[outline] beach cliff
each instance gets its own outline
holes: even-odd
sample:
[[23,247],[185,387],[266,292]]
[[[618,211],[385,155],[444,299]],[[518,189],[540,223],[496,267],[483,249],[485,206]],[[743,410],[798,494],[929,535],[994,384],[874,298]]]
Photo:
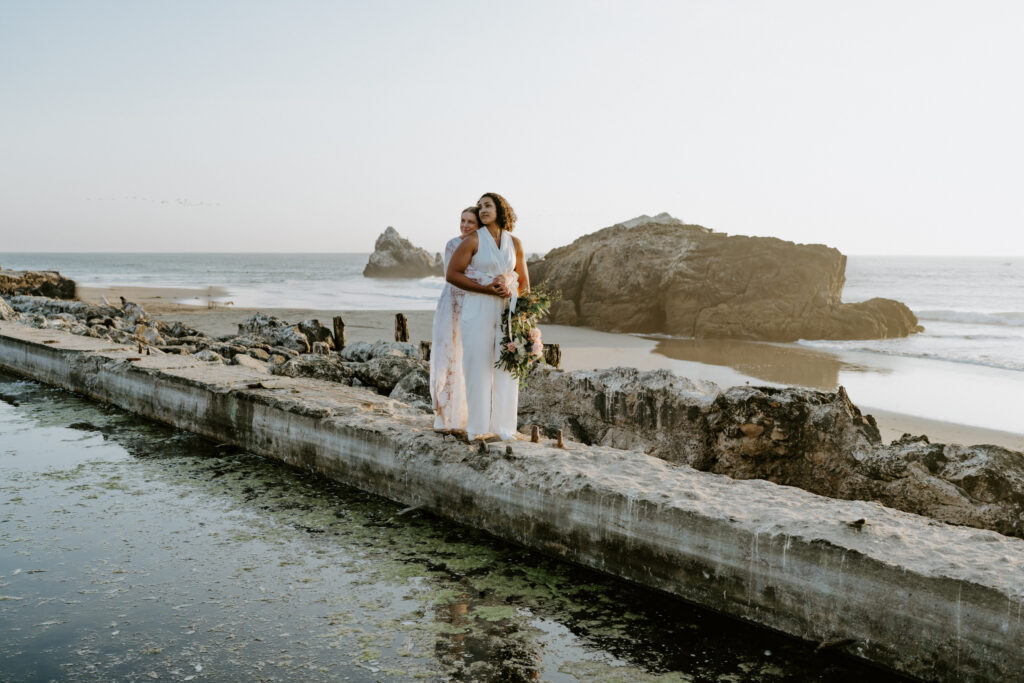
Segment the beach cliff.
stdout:
[[865,339],[903,337],[922,329],[909,307],[895,300],[880,298],[858,303],[842,303],[841,297],[845,279],[846,257],[837,250],[820,244],[804,245],[773,238],[729,235],[682,222],[664,213],[654,217],[644,216],[588,234],[530,264],[531,280],[561,292],[561,300],[554,305],[548,322],[622,332],[661,333],[694,338],[746,339],[783,342],[801,339]]

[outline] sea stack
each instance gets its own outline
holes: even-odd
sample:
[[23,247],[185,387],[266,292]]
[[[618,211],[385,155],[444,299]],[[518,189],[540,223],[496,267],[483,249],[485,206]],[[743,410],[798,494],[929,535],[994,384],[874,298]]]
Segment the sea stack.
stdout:
[[363,272],[364,277],[385,278],[417,278],[442,275],[442,259],[439,253],[432,255],[424,249],[414,246],[409,240],[402,238],[394,228],[390,226],[376,239],[375,248]]
[[847,258],[836,249],[818,244],[804,245],[769,237],[732,236],[682,222],[664,213],[653,217],[643,216],[585,235],[569,245],[552,250],[542,260],[530,264],[531,280],[561,292],[561,298],[553,307],[548,322],[622,332],[661,333],[694,338],[746,339],[783,342],[801,339],[864,339],[902,337],[922,330],[910,309],[898,301],[877,298],[861,303],[841,303]]

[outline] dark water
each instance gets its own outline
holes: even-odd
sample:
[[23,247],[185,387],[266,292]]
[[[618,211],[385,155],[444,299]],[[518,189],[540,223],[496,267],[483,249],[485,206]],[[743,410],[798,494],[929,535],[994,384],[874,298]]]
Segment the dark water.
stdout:
[[528,552],[469,530],[325,480],[53,389],[0,374],[0,681],[294,680],[807,681],[896,680],[861,664],[681,603],[674,599]]

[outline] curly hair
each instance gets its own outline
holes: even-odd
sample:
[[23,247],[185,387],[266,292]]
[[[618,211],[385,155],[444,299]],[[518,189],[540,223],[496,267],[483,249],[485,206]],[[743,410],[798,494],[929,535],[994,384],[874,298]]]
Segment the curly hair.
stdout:
[[503,229],[511,232],[514,229],[517,218],[516,214],[505,198],[496,193],[489,192],[484,194],[479,198],[489,197],[494,201],[497,211],[496,223]]
[[473,214],[476,218],[478,226],[480,225],[479,210],[478,206],[474,205],[466,208],[461,211],[460,215],[468,212]]

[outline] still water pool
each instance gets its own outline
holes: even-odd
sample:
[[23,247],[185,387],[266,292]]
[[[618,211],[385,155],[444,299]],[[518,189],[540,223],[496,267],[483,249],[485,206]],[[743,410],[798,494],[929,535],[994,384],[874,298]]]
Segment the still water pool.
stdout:
[[899,679],[856,662],[688,605],[681,601],[506,544],[493,538],[307,473],[47,387],[0,374],[0,681],[201,681],[351,680],[358,681],[450,680],[455,681],[882,681]]

